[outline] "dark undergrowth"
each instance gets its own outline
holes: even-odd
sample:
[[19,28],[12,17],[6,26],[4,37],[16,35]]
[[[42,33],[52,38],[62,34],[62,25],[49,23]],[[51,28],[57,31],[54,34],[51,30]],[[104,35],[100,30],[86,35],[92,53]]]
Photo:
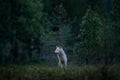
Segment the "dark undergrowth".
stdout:
[[11,65],[9,66],[1,66],[0,69],[0,80],[120,80],[120,66],[109,66],[105,67],[99,66],[88,66],[72,67],[68,67],[68,69],[67,70],[63,70],[55,67],[46,67],[38,65],[23,65],[25,66],[19,65]]

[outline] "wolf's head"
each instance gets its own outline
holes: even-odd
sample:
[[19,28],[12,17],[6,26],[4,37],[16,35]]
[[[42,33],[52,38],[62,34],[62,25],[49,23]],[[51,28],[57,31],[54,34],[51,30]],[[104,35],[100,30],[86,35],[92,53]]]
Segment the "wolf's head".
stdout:
[[61,48],[57,46],[56,45],[56,50],[54,51],[56,54],[60,54]]

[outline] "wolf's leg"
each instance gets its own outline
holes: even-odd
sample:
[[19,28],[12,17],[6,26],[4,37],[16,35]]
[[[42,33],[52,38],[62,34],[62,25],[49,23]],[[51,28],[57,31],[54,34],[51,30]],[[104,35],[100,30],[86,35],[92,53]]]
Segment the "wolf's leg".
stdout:
[[61,68],[63,68],[63,65],[60,60],[58,63],[58,66]]
[[65,70],[67,67],[67,60],[65,63]]

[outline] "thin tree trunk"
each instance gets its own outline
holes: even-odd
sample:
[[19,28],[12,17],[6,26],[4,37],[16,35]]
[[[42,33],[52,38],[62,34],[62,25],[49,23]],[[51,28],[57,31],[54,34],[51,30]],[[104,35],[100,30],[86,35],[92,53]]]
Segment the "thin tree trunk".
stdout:
[[16,62],[18,55],[18,45],[16,37],[16,31],[14,31],[13,36],[12,48],[11,51],[13,59],[12,60],[13,63],[18,63]]
[[89,55],[88,57],[89,51],[87,47],[87,52],[85,60],[87,66],[89,64],[88,59]]
[[31,38],[30,40],[30,44],[29,57],[31,58],[33,56],[34,46],[34,38]]
[[113,61],[114,57],[113,53],[111,51],[110,61],[112,66],[113,65]]
[[41,58],[42,57],[41,50],[41,45],[42,47],[41,40],[41,36],[40,35],[38,41],[39,39],[38,47],[38,57]]
[[104,64],[106,67],[107,63],[107,49],[106,38],[104,41]]
[[103,27],[104,33],[103,31],[104,44],[104,48],[103,46],[104,50],[104,66],[108,65],[107,64],[107,53],[108,55],[107,46],[107,28],[106,21],[104,21],[103,25],[104,23]]
[[11,19],[12,31],[13,31],[12,36],[11,42],[12,46],[11,52],[12,54],[12,59],[13,61],[11,62],[16,63],[16,60],[18,56],[18,52],[17,48],[18,50],[18,44],[17,39],[16,35],[17,37],[17,30],[16,26],[18,25],[16,21],[17,21],[18,14],[17,16],[16,14],[18,10],[16,10],[18,9],[14,7],[18,7],[17,2],[16,4],[15,0],[11,0],[11,17],[12,21]]

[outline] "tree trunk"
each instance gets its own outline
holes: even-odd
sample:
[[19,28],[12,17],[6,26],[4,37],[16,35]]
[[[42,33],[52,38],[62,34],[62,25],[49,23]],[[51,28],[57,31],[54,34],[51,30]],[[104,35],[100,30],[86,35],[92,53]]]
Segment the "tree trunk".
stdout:
[[104,64],[106,67],[107,63],[107,49],[106,38],[104,41]]
[[103,28],[103,32],[104,30],[103,34],[104,46],[103,48],[104,52],[104,66],[108,65],[107,64],[107,53],[108,55],[107,46],[107,24],[105,23],[107,23],[104,19]]
[[41,40],[41,36],[39,36],[38,42],[39,40],[38,47],[38,56],[40,59],[42,55],[41,52],[41,45],[42,47]]
[[11,36],[12,36],[11,41],[12,47],[11,51],[12,57],[12,61],[13,63],[17,63],[16,60],[18,56],[18,49],[17,51],[18,48],[18,44],[17,39],[16,35],[17,37],[17,28],[16,28],[18,24],[17,23],[17,16],[18,18],[17,12],[18,12],[17,8],[14,7],[18,7],[18,6],[15,0],[11,0],[11,17],[12,21],[11,19],[12,32],[13,32]]
[[30,44],[29,57],[31,58],[33,56],[34,46],[34,38],[31,38],[30,40]]
[[14,31],[13,36],[12,49],[11,48],[12,58],[12,62],[14,63],[18,63],[16,62],[18,55],[18,43],[16,37],[16,31]]
[[88,54],[89,56],[89,51],[87,47],[87,52],[85,60],[87,66],[89,63],[88,56],[89,58]]

